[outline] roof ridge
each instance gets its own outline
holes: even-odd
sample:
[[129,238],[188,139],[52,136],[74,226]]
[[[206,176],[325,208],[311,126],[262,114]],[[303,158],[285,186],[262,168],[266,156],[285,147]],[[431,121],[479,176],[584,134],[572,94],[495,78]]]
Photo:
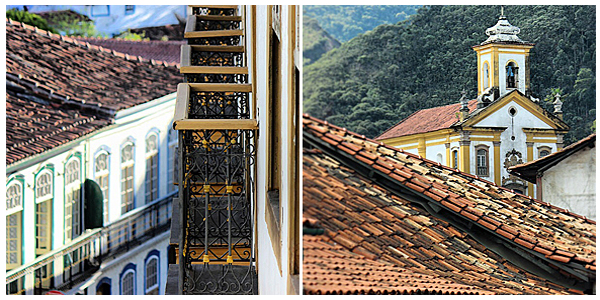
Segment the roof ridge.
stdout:
[[[563,263],[567,276],[576,276],[576,267],[565,265],[571,261],[579,266],[586,268],[586,272],[595,272],[595,258],[589,257],[591,252],[573,250],[559,245],[572,239],[554,242],[545,235],[528,232],[524,219],[517,217],[511,218],[511,214],[496,211],[495,207],[510,206],[514,205],[520,207],[512,213],[521,213],[523,208],[537,204],[535,211],[541,213],[544,208],[550,213],[542,213],[546,217],[568,216],[572,219],[561,219],[565,222],[569,221],[573,224],[581,224],[576,231],[587,230],[590,225],[595,225],[594,221],[570,212],[566,209],[557,207],[548,203],[534,199],[530,196],[521,195],[471,174],[447,167],[443,165],[373,140],[347,130],[335,132],[329,129],[340,128],[304,114],[303,129],[309,133],[304,135],[324,143],[318,148],[340,154],[339,159],[347,160],[344,164],[359,164],[361,172],[375,172],[390,182],[422,195],[428,201],[455,213],[457,218],[475,225],[481,230],[474,234],[490,233],[514,246],[518,246],[535,256],[544,259],[549,264]],[[453,170],[453,172],[441,175],[449,177],[447,178],[436,176],[436,166]],[[478,203],[485,204],[487,209],[492,209],[495,213],[489,214],[476,208]],[[421,162],[404,159],[396,153],[400,153],[417,159]],[[581,237],[595,243],[595,230],[592,236],[585,235]],[[445,182],[455,182],[452,184],[441,184],[435,178]],[[548,224],[548,229],[556,228],[556,224]],[[481,200],[474,201],[469,199],[469,195]],[[387,148],[388,152],[380,150],[380,146]],[[456,184],[466,188],[455,188]],[[490,189],[493,185],[497,189]]]
[[28,24],[10,19],[11,18],[6,18],[7,24],[20,26],[25,29],[34,31],[38,34],[52,38],[60,39],[61,41],[73,44],[80,47],[85,47],[93,51],[97,51],[110,53],[117,57],[123,58],[129,61],[137,61],[141,63],[145,61],[150,63],[152,65],[162,65],[166,67],[174,67],[179,68],[181,64],[169,63],[165,61],[156,60],[150,59],[152,60],[145,59],[140,56],[131,56],[127,54],[104,48],[100,46],[91,45],[87,42],[82,41],[78,43],[77,37],[73,36],[69,36],[51,33],[50,31],[43,30]]
[[75,36],[71,35],[72,38],[83,40],[99,40],[108,41],[110,40],[127,42],[138,43],[171,43],[175,45],[176,44],[185,44],[185,41],[173,40],[162,41],[160,40],[128,40],[123,38],[117,37],[111,37],[101,36],[93,37],[79,36]]
[[464,176],[484,182],[498,188],[519,196],[527,198],[532,201],[537,202],[547,207],[557,208],[560,211],[577,218],[582,219],[591,224],[596,224],[596,222],[585,217],[571,212],[567,209],[557,207],[549,203],[534,198],[528,195],[519,194],[510,189],[500,186],[493,182],[484,179],[472,174],[455,169],[433,161],[423,157],[386,144],[382,142],[371,139],[348,130],[311,116],[305,112],[304,116],[318,123],[324,124],[324,125],[342,130],[346,133],[362,139],[379,145],[395,152],[398,152],[437,166],[454,172],[458,175]]

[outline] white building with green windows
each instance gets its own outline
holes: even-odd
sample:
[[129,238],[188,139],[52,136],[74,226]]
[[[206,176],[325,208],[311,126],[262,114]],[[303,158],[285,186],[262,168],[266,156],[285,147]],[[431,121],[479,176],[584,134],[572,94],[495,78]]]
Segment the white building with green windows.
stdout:
[[177,67],[160,62],[149,61],[85,44],[9,20],[6,24],[7,41],[6,160],[6,294],[42,294],[59,292],[66,294],[163,294],[166,281],[171,202],[178,189],[172,182],[177,170],[175,157],[178,140],[171,127],[176,95],[176,84],[181,81]]

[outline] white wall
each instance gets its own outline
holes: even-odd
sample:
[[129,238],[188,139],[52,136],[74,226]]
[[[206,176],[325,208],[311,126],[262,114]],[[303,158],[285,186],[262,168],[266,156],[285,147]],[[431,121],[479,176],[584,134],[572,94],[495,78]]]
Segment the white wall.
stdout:
[[[266,166],[267,148],[266,138],[268,134],[266,126],[259,126],[257,157],[257,165],[257,177],[255,181],[257,185],[257,222],[256,226],[257,232],[257,255],[256,260],[258,275],[258,294],[286,294],[288,277],[288,248],[289,208],[287,200],[291,197],[287,171],[291,168],[287,142],[281,143],[282,174],[280,191],[281,219],[281,253],[277,254],[281,257],[281,274],[268,231],[265,215],[267,200],[266,192],[267,174]],[[257,78],[252,78],[252,82],[257,82],[256,91],[259,124],[267,124],[267,109],[266,101],[268,85],[267,68],[269,67],[268,54],[267,35],[271,29],[271,23],[267,24],[267,6],[257,6],[256,37],[252,37],[249,31],[248,42],[255,38],[257,42],[256,64]],[[289,50],[289,37],[287,33],[289,13],[289,8],[282,5],[281,20],[282,27],[280,45],[282,54],[280,68],[282,76],[281,81],[281,131],[285,139],[291,125],[287,117],[289,108],[289,98],[288,89],[294,87],[289,87],[288,79],[290,75],[287,71],[290,58],[287,54]],[[247,56],[252,57],[252,48],[249,43],[247,50]],[[251,16],[249,5],[245,14]],[[249,59],[249,66],[252,70],[252,61]]]
[[596,195],[595,191],[596,177],[596,162],[595,147],[591,149],[587,147],[568,157],[543,173],[542,182],[542,200],[557,206],[587,217],[596,221]]

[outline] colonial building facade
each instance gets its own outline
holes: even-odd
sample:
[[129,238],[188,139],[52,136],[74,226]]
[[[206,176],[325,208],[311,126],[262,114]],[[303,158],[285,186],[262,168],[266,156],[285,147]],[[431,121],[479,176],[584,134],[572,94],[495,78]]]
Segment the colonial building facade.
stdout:
[[375,139],[445,165],[473,174],[502,186],[533,197],[535,193],[534,185],[508,173],[507,169],[512,166],[539,158],[561,149],[563,145],[563,137],[570,129],[562,119],[561,103],[559,96],[555,101],[554,114],[544,110],[530,94],[530,77],[529,52],[534,44],[521,40],[517,35],[521,29],[510,24],[505,16],[501,16],[497,24],[486,30],[487,40],[472,48],[477,52],[478,97],[469,101],[464,93],[459,103],[417,111],[380,135]]
[[172,177],[176,170],[176,135],[171,126],[176,97],[175,88],[180,77],[175,66],[118,53],[47,32],[7,19],[7,86],[6,251],[6,294],[44,294],[48,292],[70,294],[163,294],[166,277],[171,201],[177,190]]

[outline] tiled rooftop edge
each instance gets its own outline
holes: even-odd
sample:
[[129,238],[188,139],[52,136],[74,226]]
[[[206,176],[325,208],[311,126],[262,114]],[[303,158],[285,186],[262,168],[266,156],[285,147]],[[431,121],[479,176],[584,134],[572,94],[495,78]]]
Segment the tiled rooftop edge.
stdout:
[[52,38],[61,40],[81,47],[85,47],[91,50],[104,52],[132,61],[144,62],[148,62],[153,65],[162,65],[166,67],[174,67],[178,68],[181,66],[178,64],[170,64],[166,62],[154,60],[149,60],[145,59],[140,56],[131,56],[127,54],[104,48],[100,46],[91,45],[83,40],[78,41],[79,37],[71,36],[65,36],[52,33],[24,23],[12,20],[13,19],[6,18],[6,24],[14,26],[20,26],[25,29],[34,31],[41,35],[45,35]]
[[[427,178],[420,180],[416,170],[411,170],[406,178],[404,178],[395,173],[402,172],[397,170],[387,172],[376,167],[376,165],[381,166],[380,159],[371,160],[367,157],[362,156],[363,152],[378,152],[381,147],[390,150],[394,153],[401,153],[408,158],[412,157],[423,163],[433,166],[439,166],[439,164],[420,157],[369,139],[336,126],[334,126],[305,114],[303,122],[303,126],[308,134],[339,150],[346,153],[353,159],[361,161],[369,168],[383,172],[387,177],[397,181],[407,188],[427,196],[427,192],[436,191],[431,184],[435,186],[435,182]],[[506,238],[511,243],[520,245],[527,251],[532,250],[530,254],[544,257],[556,261],[563,262],[576,261],[595,271],[595,259],[592,261],[586,257],[590,255],[579,256],[571,252],[549,247],[550,252],[541,250],[547,242],[547,238],[541,238],[539,234],[532,236],[523,231],[524,222],[515,223],[516,227],[504,225],[496,219],[485,216],[481,218],[476,216],[468,217],[466,208],[472,201],[463,201],[458,194],[453,194],[451,186],[442,186],[441,189],[452,195],[447,194],[442,197],[436,197],[429,195],[431,201],[436,202],[447,209],[454,211],[458,217],[466,221],[486,228],[494,234],[501,238]],[[514,199],[524,204],[523,200],[539,204],[543,207],[554,208],[553,214],[565,214],[578,219],[586,223],[596,225],[591,220],[541,201],[537,201],[533,198],[517,194],[507,189],[499,187],[488,181],[482,180],[476,176],[450,168],[443,167],[451,171],[448,175],[457,175],[464,178],[469,185],[477,186],[476,191],[483,188],[474,181],[478,181],[510,194],[501,198],[511,201],[507,199]],[[352,143],[337,141],[327,138],[332,136],[328,129],[335,129],[343,132],[341,140],[348,140],[344,137],[352,137],[356,139]],[[516,233],[511,235],[502,234],[501,225],[503,229],[511,230]],[[595,242],[595,238],[585,235],[581,238],[591,239]],[[495,199],[494,195],[485,195],[490,199]],[[381,153],[383,161],[388,159]],[[393,158],[392,154],[384,154]],[[560,254],[554,250],[561,250]],[[472,182],[467,178],[475,179]],[[371,147],[364,143],[370,143]],[[413,168],[421,164],[417,163]]]

